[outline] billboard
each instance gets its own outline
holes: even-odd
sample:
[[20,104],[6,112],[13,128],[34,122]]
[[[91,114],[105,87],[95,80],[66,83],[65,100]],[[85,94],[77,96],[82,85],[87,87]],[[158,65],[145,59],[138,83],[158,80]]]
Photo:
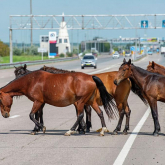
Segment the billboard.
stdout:
[[49,32],[49,53],[48,54],[49,58],[53,58],[57,55],[57,51],[56,44],[57,43],[56,39],[57,37],[56,32]]
[[159,42],[159,38],[140,38],[140,42]]

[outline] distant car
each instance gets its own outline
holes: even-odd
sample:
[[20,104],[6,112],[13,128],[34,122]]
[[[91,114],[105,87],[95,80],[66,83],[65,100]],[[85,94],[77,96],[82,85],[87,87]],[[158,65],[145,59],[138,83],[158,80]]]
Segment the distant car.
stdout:
[[83,54],[84,53],[79,53],[78,55],[80,58]]
[[85,55],[81,61],[81,69],[84,69],[84,67],[94,67],[95,70],[97,67],[97,58],[94,58],[96,57],[90,54],[85,54]]
[[125,55],[126,57],[130,57],[131,55],[131,53],[130,52],[126,52]]
[[112,56],[112,58],[119,58],[120,56],[118,52],[116,51]]
[[153,53],[150,49],[148,52],[148,55],[152,55]]

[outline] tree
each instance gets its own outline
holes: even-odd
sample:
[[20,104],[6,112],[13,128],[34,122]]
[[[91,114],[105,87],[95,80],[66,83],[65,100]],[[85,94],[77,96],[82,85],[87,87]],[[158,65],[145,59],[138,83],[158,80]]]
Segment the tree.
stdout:
[[1,41],[0,42],[0,55],[1,57],[5,56],[9,56],[9,51],[10,53],[9,46],[5,44]]
[[13,47],[13,54],[19,56],[20,56],[22,52],[21,51],[19,48],[15,47],[14,49]]

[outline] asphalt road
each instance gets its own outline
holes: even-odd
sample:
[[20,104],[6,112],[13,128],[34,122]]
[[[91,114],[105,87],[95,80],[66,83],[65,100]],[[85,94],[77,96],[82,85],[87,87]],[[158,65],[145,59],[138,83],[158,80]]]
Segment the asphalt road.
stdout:
[[[164,109],[165,105],[162,103],[158,103],[159,120],[161,127],[161,132],[159,137],[154,137],[152,133],[154,129],[153,122],[150,111],[138,97],[132,93],[130,93],[128,102],[132,111],[130,122],[130,130],[128,135],[123,135],[122,132],[118,135],[112,135],[112,131],[116,128],[117,120],[109,121],[104,111],[104,115],[107,126],[111,133],[106,133],[104,137],[100,137],[96,130],[101,127],[100,120],[94,110],[92,113],[92,127],[91,132],[84,135],[75,134],[68,137],[64,136],[64,133],[70,129],[76,119],[76,113],[73,105],[62,108],[46,105],[44,109],[44,124],[47,129],[45,135],[41,132],[36,135],[29,135],[34,126],[33,122],[29,119],[29,115],[33,103],[24,96],[14,100],[11,111],[11,117],[7,119],[3,118],[0,114],[0,165],[32,165],[36,164],[45,165],[105,165],[110,165],[114,164],[118,165],[122,164],[127,165],[153,165],[158,164],[165,165],[165,148],[164,150],[165,142],[165,114]],[[113,59],[109,56],[104,56],[99,58],[98,59],[98,68],[96,69],[90,68],[80,69],[80,62],[79,60],[67,62],[61,62],[53,64],[47,64],[47,66],[51,66],[63,69],[81,71],[90,74],[118,70],[123,60],[123,56],[119,59]],[[151,56],[147,56],[136,62],[133,63],[145,69],[148,64],[148,61],[154,61],[162,65],[165,65],[165,57],[160,55],[155,54]],[[4,70],[0,70],[0,87],[2,87],[12,80],[14,79],[14,69],[6,69]],[[36,65],[34,66],[28,66],[29,70],[39,69],[43,65]],[[124,129],[125,119],[124,120],[121,131]]]

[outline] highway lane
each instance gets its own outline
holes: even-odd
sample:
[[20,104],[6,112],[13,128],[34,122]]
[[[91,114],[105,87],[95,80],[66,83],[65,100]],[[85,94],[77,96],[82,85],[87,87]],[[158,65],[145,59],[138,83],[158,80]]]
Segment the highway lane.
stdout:
[[[28,115],[32,107],[32,102],[25,97],[21,97],[20,99],[15,99],[11,111],[11,116],[20,115],[14,118],[4,119],[0,114],[0,164],[17,164],[15,165],[24,164],[72,164],[113,164],[118,156],[124,145],[134,129],[147,109],[147,108],[138,97],[131,93],[129,97],[129,104],[132,111],[129,135],[125,136],[120,133],[120,135],[112,135],[111,133],[115,128],[117,121],[115,120],[110,122],[104,111],[104,114],[107,126],[110,132],[103,137],[99,137],[97,132],[94,131],[101,127],[100,121],[97,115],[93,110],[92,115],[92,128],[91,133],[87,133],[86,135],[80,135],[76,134],[69,137],[62,136],[72,126],[76,119],[75,110],[72,105],[67,107],[61,108],[46,105],[44,109],[44,119],[47,130],[45,136],[42,132],[35,136],[28,135],[34,126]],[[153,127],[153,122],[150,114],[135,140],[124,162],[125,165],[140,164],[162,164],[165,160],[163,156],[165,152],[163,148],[165,140],[165,126],[164,128],[165,116],[163,111],[164,103],[158,103],[159,115],[161,127],[161,133],[159,137],[152,137]],[[104,72],[106,68],[110,68],[107,71],[117,70],[122,62],[123,58],[113,60],[110,56],[105,56],[98,59],[98,69],[86,68],[83,70],[80,69],[80,61],[63,62],[52,64],[48,64],[48,66],[53,66],[59,68],[80,71],[87,73]],[[148,61],[154,61],[165,65],[165,61],[163,56],[154,54],[154,55],[146,57],[134,63],[134,64],[144,68],[148,65]],[[0,70],[0,87],[1,87],[14,78],[13,71],[15,69],[7,69],[5,70]],[[39,69],[41,66],[37,65],[35,66],[28,66],[29,70]],[[124,120],[122,130],[124,129],[125,118]]]

